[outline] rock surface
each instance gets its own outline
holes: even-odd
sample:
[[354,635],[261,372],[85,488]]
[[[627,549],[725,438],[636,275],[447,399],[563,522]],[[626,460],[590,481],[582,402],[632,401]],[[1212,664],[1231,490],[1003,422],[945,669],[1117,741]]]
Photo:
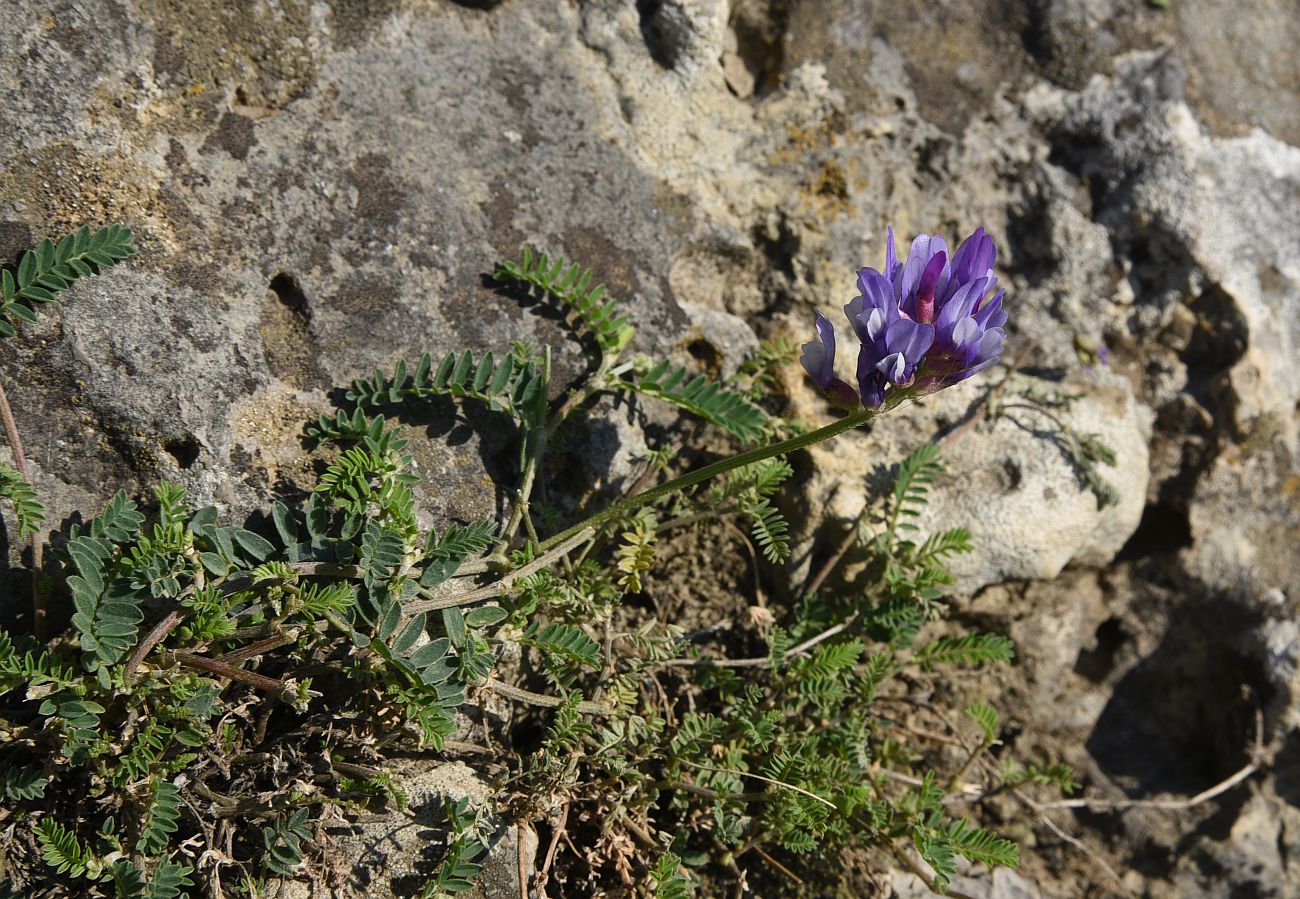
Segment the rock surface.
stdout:
[[[1016,636],[1028,669],[1017,716],[1076,750],[1072,762],[1112,793],[1197,792],[1240,767],[1260,703],[1275,774],[1234,788],[1185,822],[1142,811],[1083,837],[1149,895],[1287,894],[1287,844],[1300,829],[1300,690],[1296,675],[1300,518],[1300,83],[1295,52],[1300,19],[1269,0],[1176,0],[1168,10],[1108,0],[869,5],[839,0],[559,0],[186,3],[179,0],[11,0],[0,40],[0,263],[78,224],[127,223],[143,251],[134,262],[80,285],[0,351],[0,369],[52,524],[166,478],[239,518],[312,481],[301,428],[330,406],[328,389],[425,351],[507,349],[518,339],[554,347],[557,392],[585,363],[557,319],[492,288],[485,275],[525,243],[582,260],[624,301],[639,327],[637,351],[733,361],[758,335],[803,338],[815,307],[832,313],[851,297],[854,269],[882,263],[884,226],[958,237],[982,223],[998,240],[1013,322],[1008,356],[1024,358],[1024,379],[1084,394],[1063,416],[1079,432],[1101,434],[1116,452],[1119,505],[1100,509],[1044,423],[1025,410],[968,428],[948,446],[949,469],[925,521],[971,527],[978,546],[959,571],[963,607]],[[885,469],[921,441],[952,433],[979,403],[987,376],[812,453],[795,506],[851,521]],[[442,405],[406,419],[436,439],[417,442],[422,513],[435,520],[499,514],[506,498],[492,485],[516,463],[509,435]],[[616,484],[641,448],[613,409],[607,427],[592,429],[586,459]],[[989,895],[1107,895],[1114,882],[1083,862],[1084,891],[1043,864]],[[784,386],[794,413],[815,421],[825,407],[794,371]],[[26,589],[20,556],[11,536],[4,590]],[[1089,371],[1079,347],[1109,346],[1112,367]],[[803,533],[805,567],[828,539]],[[1150,765],[1151,746],[1175,761]]]

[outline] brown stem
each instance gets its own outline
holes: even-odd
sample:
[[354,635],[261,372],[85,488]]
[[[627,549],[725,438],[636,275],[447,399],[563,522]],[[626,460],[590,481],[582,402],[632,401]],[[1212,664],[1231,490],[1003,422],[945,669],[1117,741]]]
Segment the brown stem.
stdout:
[[[129,680],[148,655],[184,619],[180,611],[173,611],[157,623],[132,654],[124,668],[124,677]],[[289,567],[306,576],[328,576],[348,578],[358,578],[362,575],[358,567],[322,562],[289,562]],[[218,587],[225,596],[243,589],[249,585],[250,580],[246,575],[226,581]],[[239,650],[224,657],[229,661],[252,655],[278,644],[272,644],[265,645],[261,643]],[[188,587],[175,597],[178,604],[194,592],[196,585]],[[237,630],[233,636],[242,636]]]
[[687,792],[712,800],[732,800],[740,802],[772,801],[774,798],[773,794],[766,792],[752,792],[726,793],[688,782],[674,781],[660,781],[655,786],[665,789]]
[[292,697],[293,693],[281,681],[252,672],[247,671],[221,661],[182,651],[176,651],[171,654],[175,661],[185,666],[200,669],[229,679],[238,681],[281,698]]
[[[33,633],[38,642],[45,642],[47,635],[47,603],[42,575],[44,539],[43,532],[37,529],[31,538],[32,568]],[[10,447],[15,467],[25,481],[31,481],[20,435],[4,388],[0,383],[0,418]]]
[[33,533],[31,540],[32,571],[33,632],[36,641],[44,643],[48,636],[47,604],[46,587],[43,571],[43,551],[45,543],[45,537],[42,531],[38,530]]
[[796,884],[800,886],[804,886],[804,881],[755,843],[750,848],[775,869]]
[[124,680],[129,681],[135,671],[152,650],[183,620],[180,612],[173,610],[155,625],[137,647],[128,660],[124,668],[123,674]]
[[[490,678],[484,683],[485,687],[506,698],[532,705],[549,708],[558,708],[567,702],[562,698],[531,692]],[[576,710],[581,713],[590,714],[609,715],[613,713],[613,709],[601,703],[589,701],[581,701],[576,704]]]
[[10,445],[15,467],[24,478],[28,477],[25,454],[15,420],[4,388],[0,384],[0,420],[3,424],[7,439]]
[[889,847],[893,855],[933,893],[944,895],[958,899],[974,899],[972,895],[948,887],[941,892],[932,876],[926,872],[922,866],[912,858],[908,852],[902,849],[897,844],[890,842]]
[[817,591],[857,541],[861,524],[871,506],[866,506],[853,522],[843,539],[834,552],[804,587],[801,593],[801,597],[806,597]]
[[363,576],[363,572],[358,566],[346,565],[324,562],[288,562],[288,567],[304,575],[311,576],[324,576],[359,579]]
[[297,637],[297,633],[292,634],[278,634],[256,642],[245,647],[226,653],[219,657],[219,661],[231,664],[264,654],[268,651],[293,642]]
[[544,859],[537,876],[537,886],[539,894],[545,898],[545,889],[558,847],[561,838],[565,832],[569,813],[569,805],[567,801],[562,807],[559,822],[552,825],[552,833]]

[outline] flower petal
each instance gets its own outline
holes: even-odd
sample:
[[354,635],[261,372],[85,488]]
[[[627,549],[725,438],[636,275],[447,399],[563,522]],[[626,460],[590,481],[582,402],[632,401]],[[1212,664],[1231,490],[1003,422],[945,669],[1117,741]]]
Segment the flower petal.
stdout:
[[956,325],[953,330],[951,339],[952,345],[950,352],[963,366],[968,365],[973,362],[977,354],[980,342],[984,334],[983,330],[971,318],[963,318]]
[[947,352],[955,345],[953,330],[959,322],[970,317],[975,300],[982,295],[984,279],[980,279],[961,286],[940,309],[934,321],[941,347]]
[[947,254],[941,251],[933,256],[920,276],[915,297],[913,301],[913,317],[917,322],[929,323],[934,320],[935,298],[936,289],[939,284],[940,278],[947,263]]
[[833,325],[822,313],[817,312],[815,323],[818,338],[803,345],[803,354],[800,361],[818,386],[824,389],[828,388],[834,380],[834,364],[836,349],[835,335]]
[[875,367],[882,376],[892,384],[900,384],[907,380],[907,362],[902,353],[892,353],[879,361]]
[[809,375],[818,385],[823,387],[822,378],[826,357],[826,350],[822,343],[816,339],[802,345],[802,354],[799,361]]
[[909,374],[920,364],[933,343],[935,338],[935,329],[933,325],[921,323],[901,318],[887,328],[885,343],[888,351],[902,353],[908,362]]
[[1002,301],[1005,295],[1005,290],[1001,290],[994,296],[992,300],[980,307],[974,314],[975,321],[985,328],[1000,328],[1004,326],[1008,318],[1007,314],[1002,308]]
[[859,354],[857,372],[860,395],[864,405],[868,407],[877,407],[883,404],[887,383],[885,377],[877,370],[877,366],[881,359],[880,355],[876,353],[875,348],[864,343]]

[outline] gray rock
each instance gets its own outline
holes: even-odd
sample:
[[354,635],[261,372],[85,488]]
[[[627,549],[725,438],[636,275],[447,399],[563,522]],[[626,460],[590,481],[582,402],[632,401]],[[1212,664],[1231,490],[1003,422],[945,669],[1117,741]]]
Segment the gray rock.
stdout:
[[[870,5],[840,0],[344,3],[193,4],[159,0],[11,1],[0,37],[0,261],[78,225],[123,221],[138,233],[140,258],[77,287],[0,352],[0,367],[51,524],[167,478],[238,519],[315,476],[301,442],[303,424],[330,409],[327,390],[425,351],[508,349],[516,339],[553,346],[558,397],[587,362],[553,315],[485,282],[497,261],[526,243],[590,264],[640,327],[636,352],[690,357],[725,373],[757,335],[806,338],[813,307],[833,312],[851,297],[855,268],[881,262],[884,226],[960,237],[982,223],[998,241],[1012,316],[1009,357],[1027,350],[1025,370],[1085,393],[1064,417],[1078,431],[1101,434],[1117,450],[1120,505],[1100,511],[1038,416],[1024,410],[966,432],[946,453],[950,469],[922,527],[969,525],[978,551],[959,560],[960,588],[1025,646],[1032,700],[1019,712],[1037,728],[1140,727],[1113,708],[1133,670],[1160,687],[1125,699],[1142,710],[1191,672],[1228,696],[1239,662],[1271,688],[1280,741],[1297,732],[1295,619],[1300,307],[1295,15],[1269,0],[1178,0],[1166,11],[1106,0]],[[415,440],[422,519],[499,515],[515,460],[513,436],[486,412],[436,403],[401,414]],[[836,534],[813,535],[811,509],[847,523],[870,492],[863,480],[963,419],[988,375],[818,450],[798,511],[803,559]],[[625,408],[604,403],[572,447],[598,488],[623,489],[644,448]],[[1281,852],[1254,801],[1237,822],[1242,852],[1207,844],[1203,856],[1271,889]],[[1160,720],[1190,746],[1236,740],[1184,698]],[[795,371],[786,385],[794,412],[815,420],[824,408]],[[1086,678],[1109,622],[1130,640]],[[1216,648],[1212,671],[1177,647],[1186,616],[1196,652]],[[1113,367],[1089,372],[1080,354],[1105,343]],[[1111,561],[1124,544],[1159,573]],[[1230,597],[1231,647],[1222,638],[1218,596]],[[1181,835],[1153,823],[1154,845],[1179,848]],[[1185,865],[1164,888],[1202,889]],[[1147,844],[1141,822],[1125,830],[1135,846]]]
[[[474,807],[489,807],[493,793],[481,777],[462,762],[416,765],[394,777],[396,785],[408,797],[408,808],[396,813],[368,818],[358,823],[329,827],[330,863],[346,877],[346,890],[377,899],[411,895],[434,875],[445,848],[446,829],[441,812],[442,804],[468,798]],[[524,852],[523,869],[531,875],[538,837],[526,827],[521,841],[518,824],[501,827],[485,856],[478,859],[485,867],[472,890],[462,894],[470,899],[517,899],[521,894],[519,884],[519,852]],[[279,894],[286,899],[311,899],[331,893],[314,885],[296,881],[281,881]]]
[[[1000,868],[977,875],[957,876],[952,878],[949,890],[954,893],[978,899],[1037,899],[1041,895],[1036,886],[1014,871]],[[890,884],[897,899],[927,899],[936,895],[913,873],[893,872],[890,879]],[[963,868],[969,870],[971,866],[964,863]]]
[[[1175,502],[1189,507],[1192,536],[1187,568],[1212,588],[1257,596],[1298,580],[1293,555],[1272,543],[1300,513],[1300,504],[1284,485],[1300,463],[1295,412],[1300,395],[1300,375],[1292,358],[1300,341],[1300,218],[1295,202],[1278,201],[1278,196],[1300,196],[1300,151],[1259,132],[1240,139],[1207,135],[1178,96],[1170,71],[1147,57],[1126,61],[1113,79],[1097,78],[1078,96],[1037,89],[1027,100],[1032,114],[1053,118],[1068,133],[1092,135],[1104,149],[1073,161],[1101,196],[1097,216],[1142,262],[1128,263],[1133,295],[1129,328],[1138,339],[1154,337],[1170,349],[1142,391],[1171,429],[1200,432],[1212,459],[1193,492],[1185,489],[1186,462],[1157,464],[1157,480],[1181,489]],[[1216,441],[1231,442],[1216,457],[1210,446]]]
[[[237,516],[266,501],[278,480],[303,473],[280,468],[329,387],[428,351],[507,349],[515,339],[554,346],[557,393],[582,364],[580,349],[542,312],[484,286],[483,276],[525,242],[572,255],[597,268],[641,328],[641,348],[662,352],[685,324],[662,279],[681,226],[671,190],[641,172],[620,150],[589,132],[600,118],[598,97],[569,89],[588,66],[573,37],[576,24],[563,10],[521,12],[498,23],[450,7],[431,14],[380,19],[367,40],[339,47],[328,19],[304,24],[306,45],[283,52],[310,57],[310,86],[285,107],[240,107],[241,88],[215,75],[194,95],[161,70],[160,44],[184,34],[194,56],[221,55],[222,34],[184,33],[188,19],[151,24],[122,9],[98,24],[100,65],[81,80],[100,84],[99,92],[56,91],[62,105],[31,109],[18,98],[43,95],[9,75],[0,116],[10,146],[0,184],[0,219],[22,222],[33,235],[56,232],[62,222],[121,218],[135,229],[143,253],[132,265],[78,287],[15,347],[27,354],[25,339],[45,340],[34,378],[32,356],[4,359],[19,422],[29,447],[90,446],[113,465],[53,456],[43,465],[41,490],[57,520],[86,500],[71,484],[138,489],[140,476],[180,479],[200,501],[217,500]],[[458,428],[450,445],[437,441],[418,450],[427,507],[437,516],[492,514],[502,499],[461,471],[509,469],[509,436],[502,429]],[[20,67],[15,60],[33,45],[54,54],[59,48],[35,33],[0,45],[5,70],[39,84],[58,68]],[[108,147],[118,182],[83,160],[74,169],[47,155],[55,147]],[[559,55],[546,62],[505,48],[548,33]],[[571,192],[581,171],[591,173],[585,189]],[[472,168],[436,162],[473,157]],[[76,66],[58,75],[79,84]],[[39,20],[36,3],[18,16]],[[55,187],[31,190],[42,177]],[[471,426],[487,417],[470,410]]]
[[[968,595],[985,586],[1013,579],[1051,579],[1068,564],[1103,565],[1114,556],[1137,527],[1145,503],[1147,474],[1146,419],[1123,378],[1096,371],[1079,385],[1084,396],[1063,413],[1014,408],[988,425],[965,430],[942,456],[948,472],[931,490],[931,500],[915,523],[921,535],[952,527],[964,527],[972,533],[975,551],[952,558],[957,590]],[[979,406],[981,387],[966,382],[908,409],[894,412],[878,421],[869,437],[853,433],[811,449],[812,472],[803,491],[808,508],[825,509],[828,517],[848,525],[881,486],[883,469],[896,464],[919,444],[954,427]],[[1063,449],[1055,416],[1077,433],[1098,435],[1117,454],[1117,466],[1099,466],[1100,473],[1117,489],[1119,504],[1102,508]],[[810,541],[815,534],[806,530],[800,535]]]

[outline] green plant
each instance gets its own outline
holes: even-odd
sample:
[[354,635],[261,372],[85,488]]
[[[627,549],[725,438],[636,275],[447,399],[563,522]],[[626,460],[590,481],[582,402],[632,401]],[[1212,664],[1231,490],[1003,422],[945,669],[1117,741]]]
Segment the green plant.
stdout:
[[0,270],[0,337],[12,337],[16,334],[15,321],[36,322],[35,308],[55,301],[57,294],[67,289],[79,279],[92,275],[98,270],[110,267],[135,254],[131,231],[116,224],[93,231],[87,225],[55,242],[47,238],[41,241],[36,250],[25,253],[19,260],[16,272]]
[[[792,474],[791,454],[875,418],[884,410],[860,410],[816,431],[781,417],[770,388],[794,348],[778,342],[759,350],[730,381],[716,381],[669,360],[624,359],[637,331],[587,269],[526,251],[520,263],[502,263],[497,276],[563,308],[595,356],[588,376],[552,401],[549,353],[518,345],[505,352],[454,352],[352,382],[346,407],[307,426],[324,470],[299,505],[273,504],[268,519],[230,525],[175,485],[159,484],[148,502],[117,493],[98,516],[66,530],[57,556],[72,610],[55,643],[0,632],[0,759],[7,812],[41,855],[17,860],[18,888],[43,881],[112,883],[118,896],[181,896],[204,858],[223,861],[208,877],[222,890],[252,894],[271,878],[312,877],[331,850],[324,814],[407,802],[393,769],[398,754],[463,751],[467,719],[498,744],[529,747],[496,755],[498,800],[489,806],[450,801],[444,808],[442,854],[420,892],[427,898],[467,891],[502,820],[549,821],[559,808],[593,846],[584,854],[564,850],[559,829],[549,865],[595,890],[634,886],[643,894],[676,898],[741,873],[738,865],[771,860],[771,871],[817,870],[816,857],[844,850],[919,854],[942,888],[960,855],[985,865],[1015,865],[1016,846],[949,808],[954,793],[1073,781],[1062,766],[1010,768],[990,764],[1000,727],[993,707],[954,691],[944,699],[967,710],[980,736],[955,735],[961,753],[904,739],[917,685],[940,694],[958,668],[1009,663],[1014,649],[1003,635],[965,632],[947,617],[948,559],[973,548],[971,535],[957,528],[921,536],[914,521],[943,470],[933,446],[902,461],[884,509],[860,517],[859,546],[869,577],[864,587],[814,591],[783,608],[757,607],[761,637],[734,634],[723,650],[752,646],[754,657],[707,653],[653,607],[660,594],[684,587],[671,570],[681,535],[712,542],[716,567],[751,576],[753,592],[793,551],[779,493]],[[438,396],[481,404],[513,429],[520,465],[507,520],[423,524],[403,407]],[[750,448],[710,461],[705,447],[657,448],[641,480],[660,482],[603,505],[542,508],[533,495],[565,466],[550,453],[570,424],[604,394],[624,403],[661,402],[711,427],[712,445]],[[14,302],[38,301],[66,266],[79,277],[129,254],[129,231],[44,245],[15,281]],[[19,469],[0,469],[0,492],[13,502],[21,531],[40,525],[34,494]],[[509,727],[479,710],[488,694],[518,707]]]

